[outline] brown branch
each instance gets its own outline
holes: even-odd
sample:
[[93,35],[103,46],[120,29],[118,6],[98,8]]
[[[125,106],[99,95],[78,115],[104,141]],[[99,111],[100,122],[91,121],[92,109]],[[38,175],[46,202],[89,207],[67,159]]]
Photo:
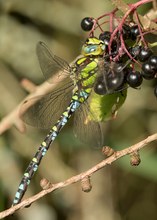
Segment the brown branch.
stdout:
[[0,213],[0,219],[1,219],[10,215],[11,215],[18,210],[31,205],[34,202],[48,194],[58,189],[60,189],[80,181],[81,182],[83,182],[81,181],[90,177],[96,172],[104,167],[108,165],[110,165],[115,161],[116,161],[122,157],[126,156],[127,155],[131,155],[134,153],[136,153],[141,149],[147,145],[147,144],[152,142],[153,141],[157,140],[157,133],[156,133],[152,135],[147,137],[147,138],[138,143],[131,146],[120,151],[114,152],[113,155],[112,155],[94,166],[88,170],[70,178],[62,182],[57,183],[55,184],[49,183],[48,185],[48,189],[45,189],[40,192],[37,194],[27,199],[26,199],[19,204],[4,211]]

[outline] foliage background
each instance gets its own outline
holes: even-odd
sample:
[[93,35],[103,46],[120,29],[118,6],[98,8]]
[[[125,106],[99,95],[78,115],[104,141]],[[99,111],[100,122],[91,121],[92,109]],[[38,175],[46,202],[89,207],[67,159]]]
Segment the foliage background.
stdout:
[[[39,85],[44,80],[38,64],[35,52],[35,45],[40,40],[46,42],[53,51],[55,53],[69,62],[73,60],[79,54],[82,43],[87,36],[80,28],[80,22],[83,17],[88,16],[97,17],[112,10],[111,2],[103,0],[94,1],[86,0],[55,0],[0,0],[0,7],[0,102],[1,106],[0,111],[0,115],[1,119],[11,111],[27,95],[19,83],[22,78],[27,78]],[[108,219],[108,220],[139,219],[145,220],[151,217],[151,220],[157,219],[156,205],[157,201],[157,176],[156,143],[152,143],[146,149],[141,152],[142,163],[137,167],[131,167],[129,161],[129,157],[120,160],[111,166],[107,167],[95,174],[92,178],[93,190],[89,193],[82,193],[79,183],[49,195],[34,204],[29,208],[17,212],[11,219],[19,219],[24,220],[32,218],[51,220],[80,220],[93,220],[99,217],[99,220]],[[155,79],[154,82],[144,82],[140,90],[129,89],[127,101],[119,112],[117,119],[106,124],[105,135],[107,145],[108,144],[116,149],[122,149],[141,140],[145,137],[156,132],[156,125],[157,117],[156,113],[157,101],[153,94],[153,87],[156,83]],[[45,177],[54,182],[60,181],[89,168],[99,162],[104,158],[100,149],[94,149],[84,145],[74,138],[72,131],[72,120],[63,130],[45,157],[26,194],[26,198],[40,191],[39,183],[41,178]],[[21,134],[14,128],[12,128],[0,137],[0,210],[2,211],[10,206],[19,182],[27,165],[31,159],[40,143],[46,134],[46,132],[27,126],[27,133]]]

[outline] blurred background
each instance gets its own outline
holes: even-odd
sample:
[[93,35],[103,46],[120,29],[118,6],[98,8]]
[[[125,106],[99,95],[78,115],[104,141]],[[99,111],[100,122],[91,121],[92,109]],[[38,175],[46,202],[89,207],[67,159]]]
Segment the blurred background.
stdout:
[[[0,117],[1,119],[12,111],[27,94],[21,86],[20,81],[25,77],[37,85],[43,82],[44,78],[40,70],[35,51],[36,43],[40,40],[45,42],[54,53],[70,62],[76,58],[80,53],[81,45],[86,38],[88,33],[82,31],[80,25],[81,19],[87,16],[97,17],[112,10],[111,1],[100,0],[96,1],[84,0],[55,0],[0,0],[0,7]],[[81,191],[81,185],[77,183],[66,188],[47,195],[33,204],[29,208],[18,211],[11,217],[7,219],[26,220],[30,219],[47,220],[93,220],[97,219],[102,220],[136,220],[157,219],[157,212],[156,208],[157,200],[157,153],[156,142],[153,142],[140,152],[141,160],[141,164],[137,167],[131,167],[129,155],[123,158],[93,175],[91,179],[93,187],[91,193],[85,193]],[[124,105],[119,111],[117,119],[106,124],[105,134],[106,144],[117,150],[122,149],[136,143],[151,134],[156,133],[157,129],[157,100],[153,93],[153,86],[157,84],[157,80],[144,82],[141,89],[129,89],[127,100]],[[28,198],[41,190],[39,182],[44,177],[55,183],[66,179],[90,168],[104,159],[101,149],[94,149],[81,143],[74,137],[72,129],[73,120],[71,120],[61,133],[43,160],[38,171],[34,177],[25,196]],[[27,166],[47,132],[28,126],[26,133],[22,134],[13,127],[0,136],[0,211],[10,207],[21,178]],[[151,6],[151,4],[144,8],[143,13],[147,11]]]

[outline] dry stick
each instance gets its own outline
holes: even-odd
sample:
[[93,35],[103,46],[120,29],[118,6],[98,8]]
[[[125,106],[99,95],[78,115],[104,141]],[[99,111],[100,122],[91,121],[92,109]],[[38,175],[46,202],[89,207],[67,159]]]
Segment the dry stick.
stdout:
[[0,213],[0,219],[1,219],[12,214],[16,211],[30,205],[34,202],[43,197],[47,194],[61,188],[63,188],[69,185],[73,184],[93,175],[93,174],[107,165],[111,165],[114,161],[116,161],[120,158],[126,155],[129,155],[140,150],[141,149],[149,143],[153,141],[157,140],[157,133],[156,133],[152,135],[147,137],[147,138],[138,143],[131,146],[120,151],[115,152],[115,153],[101,162],[97,164],[88,170],[70,178],[62,182],[61,182],[54,184],[50,184],[50,188],[43,190],[37,194],[25,200],[19,204],[4,211]]

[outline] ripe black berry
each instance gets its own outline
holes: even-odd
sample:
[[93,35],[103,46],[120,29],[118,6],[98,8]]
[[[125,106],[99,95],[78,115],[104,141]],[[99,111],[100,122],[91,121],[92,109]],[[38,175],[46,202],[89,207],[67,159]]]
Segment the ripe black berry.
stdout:
[[108,31],[106,31],[104,32],[99,35],[99,39],[103,41],[106,46],[106,52],[108,52],[108,46],[110,41],[111,33]]
[[107,31],[102,32],[99,36],[99,39],[103,41],[107,39],[111,40],[110,39],[111,35],[111,32]]
[[157,56],[156,55],[152,55],[149,59],[148,61],[149,63],[156,72],[157,70]]
[[126,80],[128,84],[128,85],[134,88],[135,88],[141,85],[143,80],[141,73],[138,71],[130,71],[127,76]]
[[[99,36],[99,39],[103,41],[106,46],[106,52],[108,52],[108,46],[110,42],[111,34],[111,32],[107,31],[102,32]],[[115,40],[113,40],[111,44],[111,51],[112,53],[116,51],[117,49],[117,44]]]
[[85,31],[90,31],[92,29],[94,22],[93,23],[93,18],[89,17],[84,17],[86,18],[82,19],[81,24],[81,28]]
[[123,85],[124,79],[124,75],[123,68],[124,70],[123,64],[120,64],[114,63],[112,67],[111,66],[111,70],[107,72],[106,76],[106,80],[108,91],[109,89],[110,93],[113,93],[114,91],[118,91],[121,86]]
[[137,36],[140,34],[139,30],[138,25],[133,25],[135,26],[130,27],[131,37],[132,40],[136,40]]
[[142,64],[142,74],[143,78],[147,79],[150,80],[148,79],[153,79],[155,75],[155,71],[149,62],[146,62]]
[[123,84],[124,80],[124,78],[123,65],[119,64],[115,64],[115,63],[111,66],[107,68],[106,69],[107,64],[105,62],[105,68],[103,73],[104,74],[98,77],[94,86],[94,92],[100,95],[111,94],[117,91],[119,91]]
[[103,76],[99,76],[96,81],[95,86],[94,84],[94,89],[95,93],[100,94],[98,95],[103,95],[107,93],[105,82],[104,77]]
[[95,94],[96,93],[100,95],[103,95],[107,93],[105,85],[103,82],[97,82],[94,87]]
[[116,73],[110,72],[108,76],[107,77],[107,86],[109,91],[113,92],[118,90],[122,84],[123,82],[124,77],[123,72],[118,72]]
[[131,56],[135,59],[137,59],[138,56],[140,52],[141,48],[139,45],[137,45],[134,47],[129,48],[129,52]]
[[125,23],[122,27],[122,31],[123,39],[129,39],[131,37],[131,33],[130,26],[126,24]]
[[148,58],[152,55],[152,51],[148,48],[141,48],[140,52],[139,53],[138,58],[140,62],[144,62],[148,60]]

